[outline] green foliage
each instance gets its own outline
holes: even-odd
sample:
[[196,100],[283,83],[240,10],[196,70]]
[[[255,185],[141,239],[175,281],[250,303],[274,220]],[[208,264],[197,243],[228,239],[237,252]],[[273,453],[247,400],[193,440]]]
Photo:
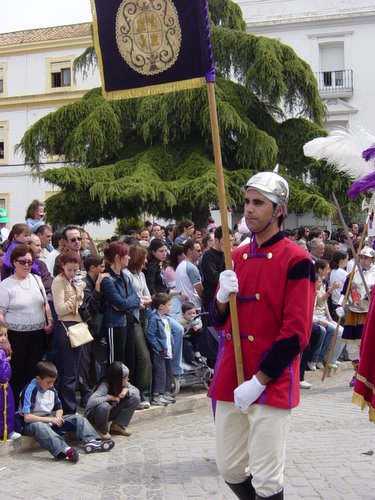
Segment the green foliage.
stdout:
[[[75,222],[81,224],[103,219],[138,217],[145,211],[160,217],[179,218],[208,213],[210,208],[217,205],[217,178],[213,157],[209,110],[206,88],[128,100],[104,101],[99,88],[89,91],[79,102],[63,107],[39,120],[26,132],[17,148],[25,156],[25,161],[40,177],[61,189],[59,193],[47,200],[46,205],[49,221],[55,223]],[[247,34],[239,6],[230,0],[209,0],[212,29],[212,40],[217,73],[216,96],[228,207],[236,208],[242,205],[241,187],[253,172],[273,168],[277,161],[284,166],[291,183],[292,197],[290,209],[300,213],[313,210],[316,216],[328,216],[334,211],[326,191],[340,183],[341,191],[346,181],[336,174],[334,183],[327,168],[320,177],[316,166],[303,156],[302,145],[311,138],[326,134],[319,125],[324,116],[324,110],[318,92],[315,78],[309,66],[297,56],[291,48],[271,39]],[[69,166],[41,171],[40,164],[51,154],[61,154]],[[76,68],[86,72],[95,61],[94,53],[89,49],[75,64]],[[294,118],[285,119],[284,111]],[[304,184],[311,178],[313,184]]]
[[209,10],[212,24],[219,26],[242,31],[246,31],[246,24],[243,18],[241,9],[239,5],[231,1],[223,0],[208,0]]
[[118,220],[116,225],[115,234],[119,236],[124,235],[128,235],[129,231],[133,230],[140,231],[144,226],[142,219],[135,217],[130,217],[132,216],[124,218]]

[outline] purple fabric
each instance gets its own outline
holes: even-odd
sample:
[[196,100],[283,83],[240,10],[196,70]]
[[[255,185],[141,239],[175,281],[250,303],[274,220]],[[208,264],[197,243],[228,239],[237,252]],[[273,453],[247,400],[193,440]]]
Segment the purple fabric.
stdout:
[[348,191],[348,196],[352,198],[356,198],[359,194],[375,189],[375,171],[354,182]]
[[[10,260],[10,258],[12,251],[16,246],[20,244],[19,242],[12,242],[8,247],[3,257],[3,265],[1,269],[1,279],[3,280],[10,276],[14,274],[14,267]],[[31,268],[31,272],[39,276],[41,274],[37,263],[38,262],[34,261]]]
[[[3,386],[0,386],[0,439],[3,439],[4,431],[4,405],[6,405],[6,412],[7,416],[6,420],[7,424],[7,433],[8,437],[15,429],[15,415],[14,400],[12,390],[9,383],[5,390],[6,396],[4,399],[4,390]],[[10,364],[3,349],[0,348],[0,383],[3,384],[9,382],[11,375],[11,369]]]
[[371,147],[362,152],[362,157],[367,161],[374,160],[375,158],[375,145],[374,143]]
[[[103,87],[109,92],[134,89],[176,82],[202,77],[206,77],[207,81],[214,81],[214,70],[209,28],[208,8],[206,0],[172,0],[178,14],[178,19],[181,29],[181,46],[176,60],[172,66],[162,72],[154,74],[140,73],[152,57],[156,68],[162,59],[163,53],[159,53],[157,47],[147,59],[143,57],[133,61],[133,66],[137,65],[139,71],[132,68],[121,55],[116,42],[116,16],[122,0],[94,0],[97,17],[98,36],[100,47],[96,47],[97,53],[101,55],[103,66]],[[148,51],[149,38],[150,34],[145,26],[144,32],[140,32],[141,18],[144,14],[137,2],[129,2],[126,8],[122,10],[121,19],[125,27],[121,34],[122,39],[127,42],[130,49],[144,39]],[[170,31],[174,30],[174,19],[165,19],[163,15],[167,7],[166,0],[149,2],[162,26],[171,23]],[[138,9],[141,13],[134,17]]]

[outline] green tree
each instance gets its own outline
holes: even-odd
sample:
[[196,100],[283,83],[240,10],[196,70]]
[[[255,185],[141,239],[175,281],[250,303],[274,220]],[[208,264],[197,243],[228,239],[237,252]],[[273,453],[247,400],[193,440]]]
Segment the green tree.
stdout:
[[[18,147],[36,175],[61,188],[60,192],[47,200],[46,205],[49,221],[55,223],[98,221],[102,218],[137,216],[146,211],[160,217],[191,218],[202,223],[217,202],[216,174],[213,160],[207,91],[203,88],[131,100],[105,101],[99,88],[89,91],[79,102],[65,106],[39,120],[25,134]],[[320,125],[325,113],[318,93],[316,80],[309,66],[297,56],[291,48],[275,40],[246,33],[240,8],[230,0],[209,0],[212,40],[217,74],[216,95],[228,206],[235,209],[243,203],[240,188],[254,171],[270,169],[278,162],[291,185],[290,211],[302,213],[312,210],[317,217],[330,216],[335,210],[321,186],[306,185],[309,162],[303,155],[302,146],[308,139],[326,134]],[[57,151],[63,155],[70,166],[45,170],[40,168],[44,156]],[[75,66],[86,70],[96,62],[94,52],[88,49]],[[294,118],[286,119],[285,113]]]

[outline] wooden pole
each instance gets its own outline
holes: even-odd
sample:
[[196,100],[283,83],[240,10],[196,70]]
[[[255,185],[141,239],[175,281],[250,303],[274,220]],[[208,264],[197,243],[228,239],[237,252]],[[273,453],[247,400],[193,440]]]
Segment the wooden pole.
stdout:
[[[226,200],[220,141],[216,102],[215,89],[214,83],[207,83],[208,97],[211,126],[213,147],[218,189],[218,196],[220,212],[223,237],[225,264],[225,268],[232,271],[232,262],[228,223],[227,206]],[[242,353],[237,310],[236,295],[231,293],[229,299],[232,327],[232,335],[234,348],[236,367],[238,386],[244,381],[244,377]]]
[[[368,217],[364,228],[361,236],[360,243],[356,254],[345,224],[342,213],[336,198],[333,193],[333,198],[337,208],[341,222],[346,231],[347,237],[353,247],[352,251],[355,262],[352,271],[350,275],[348,285],[344,297],[343,304],[345,305],[347,301],[351,288],[352,281],[354,277],[356,266],[358,266],[358,270],[362,271],[359,265],[359,261],[358,256],[360,254],[367,232],[368,227],[369,217]],[[342,318],[339,316],[329,351],[326,358],[326,361],[322,376],[321,381],[324,381],[328,373],[329,369],[329,365],[330,361],[334,348]],[[366,283],[362,272],[361,276],[367,291],[368,288]]]

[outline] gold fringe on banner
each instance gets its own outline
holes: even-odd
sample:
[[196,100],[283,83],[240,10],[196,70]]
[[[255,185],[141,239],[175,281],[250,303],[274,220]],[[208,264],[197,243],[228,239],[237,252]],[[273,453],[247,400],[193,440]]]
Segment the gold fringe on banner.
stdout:
[[103,97],[109,100],[124,99],[137,98],[145,96],[150,96],[158,94],[198,88],[202,87],[206,85],[205,78],[198,78],[167,83],[163,84],[153,85],[145,87],[134,88],[127,90],[109,91],[108,93],[103,87],[102,94],[103,92]]
[[369,419],[370,421],[375,423],[375,408],[373,407],[372,407],[371,403],[365,400],[363,396],[355,392],[353,392],[352,399],[352,403],[353,403],[357,405],[362,409],[360,410],[365,410],[367,407],[369,411]]

